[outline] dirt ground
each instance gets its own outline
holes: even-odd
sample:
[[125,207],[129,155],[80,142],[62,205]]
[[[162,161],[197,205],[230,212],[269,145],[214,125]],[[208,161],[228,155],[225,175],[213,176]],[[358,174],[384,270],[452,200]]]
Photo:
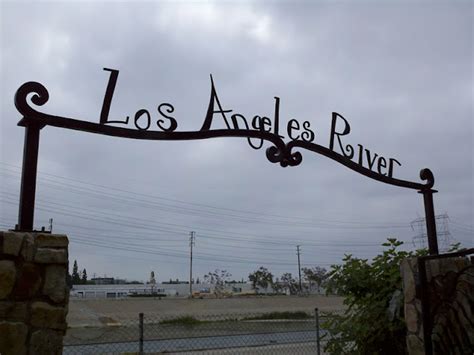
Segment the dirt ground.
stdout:
[[[204,355],[202,354],[211,355],[250,355],[258,353],[260,355],[284,355],[303,354],[314,355],[317,351],[314,343],[310,343],[308,344],[293,344],[275,345],[252,348],[225,349],[211,350],[175,353],[181,355]],[[326,354],[323,350],[319,353],[322,355]],[[173,353],[168,353],[172,355]]]
[[71,299],[69,303],[69,312],[67,317],[68,327],[95,327],[136,321],[140,312],[162,318],[166,317],[186,315],[198,317],[213,315],[247,314],[280,311],[298,311],[313,312],[316,307],[321,311],[334,311],[343,309],[342,297],[314,295],[301,297],[295,296],[279,296],[217,299],[191,299],[165,298],[161,299],[141,298],[109,299],[101,299],[87,300]]

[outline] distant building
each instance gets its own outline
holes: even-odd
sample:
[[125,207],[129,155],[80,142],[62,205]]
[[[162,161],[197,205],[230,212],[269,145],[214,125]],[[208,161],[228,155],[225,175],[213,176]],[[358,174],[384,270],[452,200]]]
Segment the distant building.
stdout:
[[164,281],[161,283],[166,284],[188,284],[189,286],[189,281],[181,281],[177,279],[175,280],[170,279],[169,281]]
[[[148,284],[102,284],[74,285],[70,291],[71,299],[83,298],[87,299],[100,298],[120,298],[136,296],[166,295],[166,297],[187,297],[189,294],[189,284],[180,283],[176,284],[158,283],[154,285]],[[225,291],[231,293],[252,292],[250,284],[230,284],[225,286]],[[214,293],[214,285],[204,284],[192,284],[193,293]],[[99,279],[111,279],[109,278],[96,278]]]
[[92,278],[91,281],[93,281],[95,285],[111,285],[115,283],[114,280],[114,278],[102,277],[103,278],[98,277],[100,278]]

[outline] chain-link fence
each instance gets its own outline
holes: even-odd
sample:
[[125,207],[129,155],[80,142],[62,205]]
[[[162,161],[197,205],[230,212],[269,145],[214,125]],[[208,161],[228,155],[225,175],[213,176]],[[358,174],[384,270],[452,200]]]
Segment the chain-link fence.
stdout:
[[340,310],[334,311],[327,312],[317,312],[318,325],[317,326],[319,335],[318,336],[318,340],[320,345],[321,353],[344,355],[345,354],[350,354],[354,353],[353,348],[353,339],[350,339],[344,336],[338,329],[341,322],[347,322],[347,315],[345,310]]
[[194,316],[162,317],[155,314],[138,314],[135,321],[120,322],[104,320],[105,326],[101,327],[91,327],[69,328],[64,339],[64,354],[98,354],[123,353],[134,354],[161,353],[251,354],[320,354],[324,345],[320,339],[324,339],[325,331],[320,326],[319,312],[316,308],[312,314],[304,312],[278,312],[255,314],[237,314]]

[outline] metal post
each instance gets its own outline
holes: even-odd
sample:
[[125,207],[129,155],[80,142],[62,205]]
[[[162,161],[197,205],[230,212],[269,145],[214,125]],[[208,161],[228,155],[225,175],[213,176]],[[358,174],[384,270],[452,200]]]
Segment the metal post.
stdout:
[[33,124],[29,124],[25,126],[25,132],[23,158],[19,207],[18,225],[18,229],[21,230],[29,231],[33,230],[34,215],[35,195],[36,188],[37,166],[40,131],[40,126]]
[[429,252],[430,255],[435,255],[439,254],[438,247],[436,227],[436,223],[434,210],[433,199],[433,193],[438,191],[430,189],[428,190],[424,190],[420,192],[423,194],[424,201],[425,215]]
[[319,317],[318,308],[315,308],[315,314],[316,332],[316,339],[317,351],[317,355],[320,355],[320,334]]
[[143,326],[144,315],[143,313],[139,313],[139,355],[143,355],[143,338],[144,324]]

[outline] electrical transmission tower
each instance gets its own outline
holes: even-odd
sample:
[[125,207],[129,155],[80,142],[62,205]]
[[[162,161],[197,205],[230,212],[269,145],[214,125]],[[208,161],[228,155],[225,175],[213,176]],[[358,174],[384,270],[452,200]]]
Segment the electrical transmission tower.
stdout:
[[[435,216],[437,235],[439,248],[440,252],[446,252],[449,248],[453,241],[452,237],[449,230],[449,217],[447,213],[442,214]],[[412,239],[414,247],[419,248],[417,249],[427,248],[427,241],[426,222],[425,218],[418,218],[410,223],[412,229],[416,234]]]

